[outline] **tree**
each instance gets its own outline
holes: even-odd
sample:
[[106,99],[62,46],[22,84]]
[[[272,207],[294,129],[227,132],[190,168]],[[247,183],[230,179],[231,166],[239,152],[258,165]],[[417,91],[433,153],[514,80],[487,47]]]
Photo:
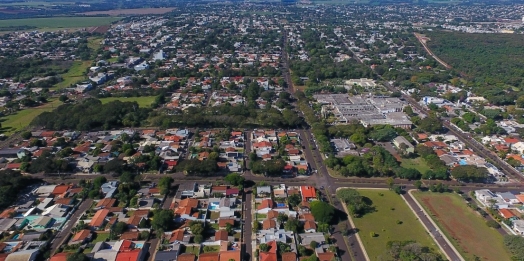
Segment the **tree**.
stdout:
[[204,235],[195,235],[193,239],[194,242],[198,244],[202,243],[204,239],[203,236]]
[[197,235],[203,235],[205,228],[203,223],[196,221],[194,221],[190,223],[190,229],[192,234]]
[[318,244],[317,242],[313,240],[314,241],[311,241],[309,245],[312,249],[317,249],[315,248],[319,245]]
[[124,222],[119,221],[119,222],[116,223],[113,229],[114,232],[118,235],[124,233],[127,229],[127,224]]
[[60,95],[59,97],[59,101],[62,101],[60,102],[65,103],[68,99],[67,95]]
[[27,140],[31,138],[32,137],[32,133],[30,131],[26,131],[22,133],[21,136],[23,139]]
[[419,180],[418,180],[414,182],[414,185],[416,189],[420,190],[422,187],[422,182]]
[[237,173],[230,173],[223,179],[232,185],[235,186],[243,186],[245,179],[244,177]]
[[299,205],[302,201],[301,196],[297,194],[291,194],[287,199],[288,203],[291,207],[295,207]]
[[353,189],[339,189],[336,193],[337,197],[348,206],[348,212],[355,217],[359,217],[369,212],[372,208],[369,204],[360,194],[357,190]]
[[66,261],[88,261],[91,259],[84,254],[85,253],[76,252],[75,253],[69,254],[67,257]]
[[334,215],[335,211],[334,207],[325,202],[321,201],[314,201],[310,203],[311,212],[317,222],[328,223],[332,222]]
[[173,182],[174,181],[172,177],[166,176],[165,176],[161,178],[158,183],[158,187],[160,188],[160,192],[162,195],[166,195],[169,191]]
[[373,131],[369,134],[369,137],[376,141],[390,141],[396,137],[397,135],[396,131],[393,128],[389,127],[385,127],[381,129],[377,129]]
[[284,213],[279,213],[277,217],[277,222],[278,220],[279,224],[283,224],[290,218]]
[[268,244],[263,243],[259,245],[259,247],[260,251],[264,252],[268,252],[270,247],[269,246]]
[[386,183],[390,190],[393,188],[394,183],[394,179],[391,177],[389,177],[386,181]]
[[173,225],[174,221],[174,214],[172,210],[164,209],[160,209],[162,210],[158,210],[154,213],[154,217],[151,225],[155,230],[160,229],[164,231],[169,231]]
[[485,180],[488,176],[488,172],[486,168],[481,168],[476,166],[470,165],[462,165],[454,168],[451,172],[451,176],[458,180],[477,182],[481,182]]
[[289,218],[284,224],[284,229],[287,231],[292,231],[295,233],[297,233],[300,227],[300,221],[294,218]]
[[254,220],[252,226],[252,228],[253,232],[257,232],[260,228],[260,223],[258,221]]

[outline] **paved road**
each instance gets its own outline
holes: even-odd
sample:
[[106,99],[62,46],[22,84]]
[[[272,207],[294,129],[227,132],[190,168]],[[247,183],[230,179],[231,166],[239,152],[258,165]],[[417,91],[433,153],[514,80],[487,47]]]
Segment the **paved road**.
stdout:
[[57,233],[54,239],[51,244],[52,255],[53,254],[58,250],[58,249],[70,235],[72,229],[83,213],[91,207],[93,200],[91,199],[85,199],[78,208],[69,219],[62,229]]
[[244,194],[245,196],[244,200],[245,204],[245,209],[243,219],[244,217],[244,228],[243,226],[244,231],[242,246],[245,250],[244,255],[244,261],[253,260],[252,255],[253,252],[252,239],[252,195],[250,190],[249,192],[248,192]]
[[433,223],[428,219],[431,217],[426,216],[422,209],[418,206],[413,198],[410,193],[405,193],[403,196],[407,202],[414,211],[418,218],[428,229],[437,243],[445,252],[447,256],[452,260],[449,261],[458,261],[462,260],[460,256],[456,254],[452,247],[448,243],[443,237],[440,232],[439,228],[434,226]]

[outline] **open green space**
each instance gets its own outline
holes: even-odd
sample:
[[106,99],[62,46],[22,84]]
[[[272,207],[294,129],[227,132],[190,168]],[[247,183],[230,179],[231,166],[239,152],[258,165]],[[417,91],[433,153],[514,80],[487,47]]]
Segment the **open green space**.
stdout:
[[200,247],[198,246],[185,246],[185,250],[184,253],[191,253],[195,255],[196,256],[198,256],[200,253]]
[[[392,191],[387,190],[365,189],[358,189],[359,194],[371,201],[376,211],[366,214],[359,218],[353,218],[356,228],[360,231],[358,233],[371,260],[381,260],[381,256],[384,256],[389,241],[406,241],[410,240],[415,241],[426,247],[439,251],[437,246],[427,233],[419,221],[399,195]],[[375,237],[371,235],[374,231]]]
[[511,260],[511,257],[503,244],[503,236],[496,230],[487,226],[484,218],[467,206],[466,202],[458,194],[450,193],[413,192],[415,197],[437,224],[442,232],[444,233],[466,260],[475,260],[475,255],[482,260]]
[[8,135],[21,130],[28,126],[33,119],[42,113],[47,111],[51,111],[58,106],[62,104],[59,100],[49,101],[48,103],[38,107],[24,109],[14,114],[8,115],[0,119],[3,133]]
[[98,242],[102,242],[106,241],[109,237],[110,233],[96,233],[93,240],[92,241],[93,244]]
[[216,245],[212,245],[214,246],[204,246],[203,250],[205,253],[209,253],[218,252],[220,251],[220,246]]
[[53,87],[53,89],[58,89],[70,87],[71,85],[76,83],[87,79],[87,78],[84,74],[86,71],[91,65],[91,61],[75,61],[69,69],[67,73],[61,75],[63,81],[60,82]]
[[408,158],[403,158],[401,163],[401,167],[415,169],[419,171],[420,173],[424,173],[431,169],[421,157],[417,157],[419,158],[412,158],[414,159]]
[[18,19],[0,20],[0,28],[23,26],[28,26],[35,27],[41,29],[62,29],[71,28],[92,27],[96,26],[107,25],[111,23],[120,19],[115,17],[52,17],[50,18],[38,18]]
[[113,97],[99,98],[102,102],[102,104],[105,104],[116,100],[124,102],[137,102],[140,107],[150,107],[153,102],[154,102],[156,97],[154,96],[142,96],[140,97]]

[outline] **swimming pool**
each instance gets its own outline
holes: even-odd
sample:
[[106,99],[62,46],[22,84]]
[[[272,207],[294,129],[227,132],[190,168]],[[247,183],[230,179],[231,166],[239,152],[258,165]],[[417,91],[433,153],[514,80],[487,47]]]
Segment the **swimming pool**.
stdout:
[[217,202],[210,202],[208,208],[208,209],[213,210],[215,210],[219,208],[219,203]]
[[17,234],[11,238],[14,240],[17,240],[18,239],[20,235],[18,234]]
[[460,159],[462,160],[459,160],[459,164],[462,165],[467,165],[467,163],[464,159]]
[[143,248],[143,244],[141,243],[136,243],[135,246],[135,248]]

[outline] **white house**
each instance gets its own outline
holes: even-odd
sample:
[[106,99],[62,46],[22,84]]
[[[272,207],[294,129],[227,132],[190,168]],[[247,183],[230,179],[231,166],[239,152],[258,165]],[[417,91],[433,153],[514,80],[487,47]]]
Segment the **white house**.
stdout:
[[513,229],[516,233],[520,235],[524,235],[524,220],[514,220],[513,223]]

